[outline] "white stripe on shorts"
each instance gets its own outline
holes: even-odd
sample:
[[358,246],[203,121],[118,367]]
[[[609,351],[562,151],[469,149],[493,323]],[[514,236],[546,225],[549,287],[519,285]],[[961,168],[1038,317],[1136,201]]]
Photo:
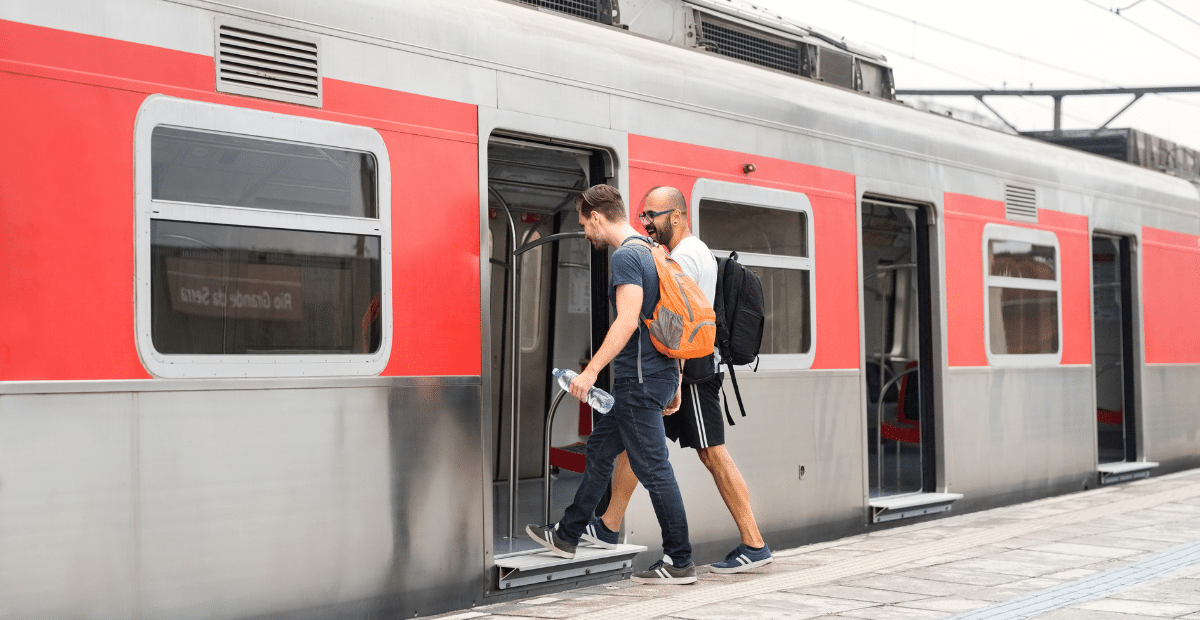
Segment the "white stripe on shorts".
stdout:
[[696,448],[705,448],[709,447],[708,439],[701,409],[701,405],[698,388],[698,384],[693,384],[689,386],[690,388],[690,393],[694,418],[698,429],[697,434],[700,445]]

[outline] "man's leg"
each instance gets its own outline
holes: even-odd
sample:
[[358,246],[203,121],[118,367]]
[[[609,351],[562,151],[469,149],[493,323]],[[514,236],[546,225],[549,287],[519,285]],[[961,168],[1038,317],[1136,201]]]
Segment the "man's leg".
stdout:
[[614,532],[618,531],[632,495],[639,482],[636,476],[631,469],[627,453],[623,451],[616,459],[612,481],[612,493],[609,505],[602,518],[605,525],[608,529]]
[[696,450],[699,458],[712,475],[717,487],[739,530],[742,542],[748,546],[758,548],[764,546],[750,503],[748,488],[734,461],[723,444]]
[[650,494],[652,504],[662,531],[664,552],[669,556],[676,567],[691,565],[691,547],[688,538],[688,530],[682,497],[668,459],[669,454],[664,433],[661,410],[676,390],[677,384],[673,376],[668,380],[645,376],[642,385],[635,382],[615,386],[622,395],[617,396],[618,403],[624,400],[630,403],[629,415],[623,417],[619,426],[622,440],[633,472]]
[[609,479],[612,473],[614,458],[624,449],[619,428],[621,417],[628,415],[627,409],[618,401],[610,413],[602,416],[588,439],[586,454],[586,466],[572,504],[568,506],[559,524],[559,535],[565,540],[573,544],[577,542],[605,491]]

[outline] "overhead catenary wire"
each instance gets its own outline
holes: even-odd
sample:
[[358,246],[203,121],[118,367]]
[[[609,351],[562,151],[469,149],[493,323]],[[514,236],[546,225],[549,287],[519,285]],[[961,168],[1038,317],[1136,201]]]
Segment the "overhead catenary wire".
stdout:
[[[985,43],[872,5],[862,0],[844,0],[844,1],[882,14],[887,16],[960,41],[1028,62],[1104,84],[1124,87],[1116,82],[1034,58],[997,46]],[[934,64],[872,42],[871,45],[930,67],[989,89],[994,87]],[[1194,107],[1200,107],[1200,103],[1171,95],[1157,94],[1157,98]],[[1159,0],[1154,1],[1194,23],[1200,24]],[[1092,122],[1073,114],[1063,113],[1068,117],[1081,122]],[[1113,12],[1090,0],[1082,0],[1108,12]],[[1146,30],[1143,26],[1129,19],[1131,24]],[[1183,48],[1178,48],[1193,57],[1200,58]],[[1030,101],[1035,105],[1049,110],[1049,107]],[[1126,10],[1142,1],[1138,1],[1122,10]],[[1161,39],[1162,37],[1147,30],[1151,34]],[[1166,42],[1179,47],[1164,38]]]
[[[883,50],[889,53],[907,58],[913,61],[958,78],[975,84],[987,89],[994,89],[991,85],[976,79],[951,70],[944,67],[871,41],[870,45]],[[1047,105],[1033,99],[1021,97],[1021,99],[1034,106],[1046,110],[1053,110],[1052,106]],[[1074,114],[1064,112],[1064,115],[1071,119],[1082,123],[1089,124],[1093,123],[1092,119],[1087,119]]]
[[1200,26],[1200,21],[1194,19],[1180,11],[1172,7],[1161,0],[1155,0],[1156,3],[1179,16],[1195,25]]
[[1120,87],[1121,85],[1106,79],[1091,75],[1065,67],[1037,59],[1028,57],[1004,48],[986,43],[948,31],[872,5],[861,0],[844,0],[844,1],[888,16],[949,37],[1025,61],[1079,77]]
[[[1169,45],[1177,49],[1195,59],[1200,61],[1200,56],[1146,27],[1131,19],[1122,13],[1110,9],[1092,0],[1081,0],[1082,2],[1100,9],[1108,13],[1116,15],[1135,27]],[[857,2],[857,0],[845,0],[851,2]]]

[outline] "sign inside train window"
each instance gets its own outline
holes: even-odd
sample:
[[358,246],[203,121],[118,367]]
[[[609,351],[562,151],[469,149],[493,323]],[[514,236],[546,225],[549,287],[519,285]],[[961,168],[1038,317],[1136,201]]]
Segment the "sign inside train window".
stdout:
[[300,266],[247,264],[167,257],[167,279],[172,295],[172,307],[175,311],[194,315],[267,320],[299,321],[303,319],[303,291]]

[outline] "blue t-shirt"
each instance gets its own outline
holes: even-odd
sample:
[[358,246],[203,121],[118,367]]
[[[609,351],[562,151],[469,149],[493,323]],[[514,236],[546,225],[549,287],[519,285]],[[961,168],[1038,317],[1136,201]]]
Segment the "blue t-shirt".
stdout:
[[[624,284],[635,284],[643,290],[642,317],[650,318],[659,299],[659,280],[653,257],[649,247],[636,241],[629,241],[614,252],[611,259],[610,300],[615,309],[616,297],[616,286]],[[653,346],[647,329],[639,316],[637,331],[614,360],[612,365],[615,378],[638,377],[637,359],[639,339],[641,343],[642,376],[657,375],[670,372],[678,368],[678,363],[662,354]],[[632,238],[648,240],[641,236]]]

